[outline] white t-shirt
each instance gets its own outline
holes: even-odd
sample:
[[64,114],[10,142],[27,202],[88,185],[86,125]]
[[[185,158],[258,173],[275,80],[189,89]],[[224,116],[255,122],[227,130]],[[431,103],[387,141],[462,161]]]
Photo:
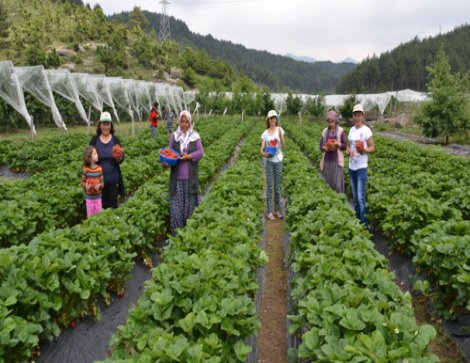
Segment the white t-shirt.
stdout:
[[350,129],[349,133],[348,138],[350,145],[350,150],[351,154],[349,160],[349,169],[354,170],[362,169],[368,167],[368,155],[365,153],[361,154],[357,153],[356,148],[356,141],[360,140],[364,142],[364,147],[368,147],[369,145],[367,142],[373,135],[369,127],[365,125],[361,126],[363,127],[358,128],[354,126]]
[[281,162],[283,159],[283,154],[281,148],[281,141],[279,135],[279,129],[282,135],[284,135],[284,131],[281,127],[277,127],[275,132],[272,136],[268,131],[270,129],[266,129],[263,133],[261,137],[261,139],[265,141],[265,146],[270,146],[270,144],[272,140],[276,140],[276,144],[277,150],[276,154],[271,157],[270,157],[266,159],[272,162]]

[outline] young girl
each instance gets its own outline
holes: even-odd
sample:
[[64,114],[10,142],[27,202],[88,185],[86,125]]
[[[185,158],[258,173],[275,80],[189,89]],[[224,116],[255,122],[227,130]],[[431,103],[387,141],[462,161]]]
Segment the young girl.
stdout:
[[93,146],[89,146],[84,150],[83,162],[84,166],[83,168],[81,184],[84,189],[86,202],[87,214],[87,219],[100,212],[102,208],[102,202],[101,198],[104,185],[104,180],[101,166],[97,164],[98,160],[98,154],[96,148]]
[[[262,140],[260,149],[261,155],[267,158],[266,165],[266,174],[267,188],[266,192],[267,212],[267,219],[274,220],[275,218],[273,214],[272,200],[273,188],[274,190],[274,209],[279,219],[283,219],[283,215],[281,210],[280,201],[281,188],[283,151],[282,151],[285,147],[284,130],[279,126],[278,119],[278,113],[274,110],[270,110],[267,116],[266,123],[266,128],[261,137]],[[276,153],[272,156],[263,149],[267,146],[277,147]]]

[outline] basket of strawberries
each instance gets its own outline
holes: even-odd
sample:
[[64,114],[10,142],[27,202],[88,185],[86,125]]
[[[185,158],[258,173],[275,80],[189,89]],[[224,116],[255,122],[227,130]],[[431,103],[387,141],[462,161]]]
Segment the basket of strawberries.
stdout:
[[168,148],[160,148],[158,152],[160,157],[160,161],[169,165],[170,166],[175,166],[177,163],[180,157],[180,155],[176,150]]
[[112,149],[112,157],[117,161],[119,161],[123,159],[123,151],[122,147],[118,144],[116,145],[114,145]]
[[271,157],[275,155],[277,151],[277,144],[278,140],[276,139],[274,139],[269,142],[269,146],[267,146],[263,149],[263,153],[264,152],[269,154],[269,157]]

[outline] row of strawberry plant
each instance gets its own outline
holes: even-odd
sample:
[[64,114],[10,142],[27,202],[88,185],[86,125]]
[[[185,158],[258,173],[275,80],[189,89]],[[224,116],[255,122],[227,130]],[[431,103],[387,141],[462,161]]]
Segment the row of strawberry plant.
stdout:
[[[3,323],[0,328],[1,343],[0,348],[0,362],[23,361],[35,351],[40,339],[51,339],[59,334],[60,328],[85,315],[96,313],[96,301],[99,296],[109,299],[109,293],[120,289],[128,275],[137,253],[143,250],[152,251],[155,237],[167,234],[168,205],[168,173],[161,175],[140,189],[131,200],[116,210],[107,210],[72,228],[45,233],[34,239],[29,245],[18,246],[0,250],[0,268],[2,305],[0,303],[0,319]],[[207,148],[207,157],[217,159],[220,168],[233,152],[225,146],[232,138],[239,139],[246,131],[245,127],[231,130],[212,146]]]
[[[83,193],[79,185],[80,155],[83,150],[77,150],[77,160],[69,166],[64,166],[58,170],[34,176],[30,180],[0,187],[3,196],[9,200],[0,201],[0,246],[5,247],[29,242],[36,235],[44,231],[69,226],[79,222],[85,217],[83,198]],[[140,134],[138,138],[126,140],[125,146],[126,160],[122,166],[122,171],[127,193],[132,193],[146,180],[160,171],[158,158],[155,153],[155,149],[166,144],[168,135],[159,133],[156,144],[146,132]],[[209,143],[218,138],[224,133],[227,123],[214,121],[201,123],[202,135],[207,134]]]
[[179,231],[176,237],[170,239],[163,255],[163,262],[154,269],[151,281],[146,282],[144,293],[130,313],[127,324],[118,328],[111,342],[113,349],[112,358],[105,362],[157,361],[214,362],[243,362],[252,349],[243,342],[246,338],[254,334],[259,326],[253,296],[257,292],[256,269],[266,261],[266,256],[259,246],[262,230],[260,215],[263,209],[261,168],[257,151],[259,141],[256,133],[252,133],[244,147],[239,161],[223,176],[218,179],[203,204],[198,207],[185,228]]
[[[432,301],[439,314],[451,318],[462,312],[470,311],[470,271],[466,266],[470,265],[465,233],[470,229],[468,218],[470,207],[468,202],[470,197],[469,174],[468,160],[449,155],[439,150],[425,148],[406,142],[392,141],[377,137],[376,141],[378,152],[369,158],[368,204],[369,216],[376,226],[382,229],[394,248],[414,256],[413,261],[418,270],[427,274],[427,282],[419,282],[416,287],[425,293]],[[292,126],[295,137],[302,141],[302,147],[310,156],[317,160],[321,154],[315,143],[308,143],[308,139],[317,139],[321,131],[319,126]],[[433,163],[433,159],[437,160],[438,169]],[[454,164],[458,166],[456,170],[452,170]]]
[[[400,157],[394,154],[396,149],[404,143],[384,141],[382,148],[371,165],[369,196],[369,207],[371,218],[385,233],[395,248],[413,256],[413,262],[418,270],[426,274],[427,280],[418,282],[415,286],[428,296],[439,314],[447,318],[454,318],[457,314],[470,311],[470,256],[468,252],[470,225],[469,215],[470,187],[467,183],[470,179],[469,169],[458,168],[455,172],[459,179],[453,179],[451,171],[445,166],[442,171],[431,169],[433,173],[426,171],[420,172],[414,165],[416,157],[411,146],[418,148],[417,154],[420,155],[419,147],[406,145],[408,152]],[[436,158],[438,164],[446,156],[448,165],[468,162],[466,160],[447,155]],[[384,164],[391,164],[400,176],[400,183],[396,183],[396,178],[391,176],[389,166]],[[387,154],[392,155],[393,161],[389,161]]]
[[[1,186],[2,192],[9,196],[7,200],[0,201],[0,246],[5,247],[27,243],[36,235],[45,231],[68,226],[78,223],[85,217],[84,207],[83,192],[79,184],[81,171],[80,162],[76,162],[57,170],[35,175],[30,180]],[[122,171],[127,191],[132,192],[146,180],[160,171],[158,156],[154,153],[143,151],[144,155],[132,157],[126,155],[126,159],[122,166]],[[134,140],[136,144],[145,145],[145,141]],[[163,145],[164,140],[160,138],[159,143]]]
[[27,172],[31,173],[42,172],[45,170],[50,170],[56,167],[54,160],[58,155],[62,155],[63,166],[74,160],[69,157],[69,153],[85,145],[89,137],[83,134],[75,133],[68,133],[57,137],[48,137],[40,140],[26,141],[19,143],[14,143],[8,140],[0,141],[0,149],[6,153],[2,155],[3,163],[8,164],[9,168],[16,172]]
[[290,237],[289,247],[291,252],[294,275],[291,297],[294,301],[289,332],[301,339],[300,347],[290,349],[290,355],[293,361],[337,362],[396,361],[419,362],[434,362],[439,360],[429,350],[429,342],[435,335],[434,327],[427,325],[417,326],[413,312],[409,293],[402,293],[394,282],[394,276],[386,269],[386,259],[376,251],[367,231],[361,227],[344,198],[330,189],[318,176],[315,169],[308,165],[309,161],[297,150],[290,150],[286,154],[285,173],[283,179],[284,191],[288,198],[288,216],[287,221]]
[[419,197],[423,197],[433,200],[437,200],[439,204],[445,205],[457,209],[461,212],[464,219],[470,220],[470,160],[460,157],[449,155],[442,151],[420,147],[411,143],[387,139],[382,137],[377,137],[377,144],[380,146],[371,161],[371,172],[373,176],[380,176],[378,187],[391,189],[397,188],[394,176],[400,174],[400,188],[405,188]]

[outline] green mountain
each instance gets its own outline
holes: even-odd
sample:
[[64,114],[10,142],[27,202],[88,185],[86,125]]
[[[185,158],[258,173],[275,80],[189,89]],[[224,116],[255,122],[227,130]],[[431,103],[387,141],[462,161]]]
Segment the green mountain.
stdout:
[[[183,21],[170,17],[171,38],[181,45],[204,51],[211,57],[228,63],[237,71],[246,75],[260,85],[269,87],[273,91],[282,91],[291,90],[296,92],[313,94],[322,92],[326,93],[334,91],[339,80],[348,72],[357,66],[352,63],[336,63],[325,61],[312,63],[294,60],[287,56],[276,55],[268,52],[248,49],[242,45],[223,40],[217,40],[210,34],[204,36],[190,31],[187,25]],[[147,28],[147,32],[152,29],[158,32],[160,24],[160,14],[143,11],[150,23]],[[112,20],[129,22],[129,11],[111,16]]]
[[456,28],[451,32],[433,37],[426,38],[421,40],[417,37],[410,41],[401,45],[394,49],[365,60],[343,78],[338,84],[336,91],[340,93],[374,93],[393,90],[399,90],[408,88],[419,91],[425,91],[428,78],[426,67],[434,62],[440,45],[443,44],[453,72],[465,73],[470,71],[470,25],[467,24]]
[[47,68],[65,67],[75,72],[83,72],[154,81],[165,81],[189,88],[198,87],[205,84],[216,84],[221,90],[232,91],[240,80],[252,87],[256,87],[254,82],[239,74],[227,63],[211,59],[206,53],[192,52],[179,46],[175,41],[157,41],[157,33],[146,27],[146,18],[138,11],[134,11],[127,24],[111,22],[99,6],[83,5],[82,0],[0,0],[0,60],[11,60],[16,66],[33,65],[43,65]]

